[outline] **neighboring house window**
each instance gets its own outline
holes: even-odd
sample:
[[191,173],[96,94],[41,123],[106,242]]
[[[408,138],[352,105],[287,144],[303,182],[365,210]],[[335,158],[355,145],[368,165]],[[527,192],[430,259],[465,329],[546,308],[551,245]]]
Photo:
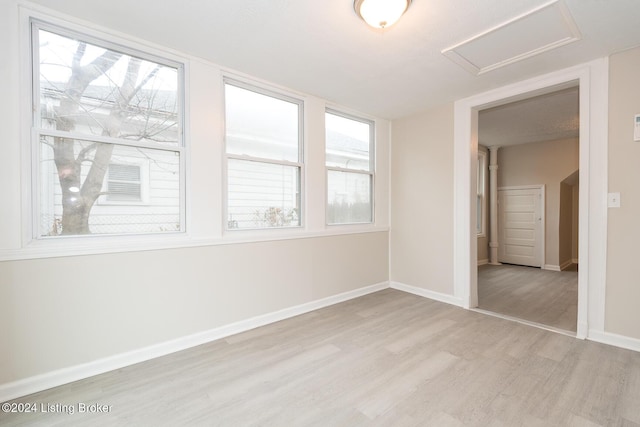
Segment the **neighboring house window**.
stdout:
[[32,24],[34,109],[34,142],[36,193],[37,237],[65,235],[151,233],[184,230],[184,157],[182,105],[182,65],[86,35],[34,20]]
[[477,192],[477,233],[479,237],[484,237],[486,228],[485,224],[486,218],[486,199],[485,195],[486,181],[486,175],[487,163],[486,165],[487,154],[482,151],[478,151],[478,163]]
[[325,115],[326,133],[327,200],[327,224],[342,224],[369,223],[373,222],[374,149],[374,125],[372,121],[352,116],[328,109]]
[[302,147],[303,119],[303,101],[230,79],[225,79],[225,136],[227,167],[227,229],[254,229],[296,227],[301,225],[301,180],[303,176]]
[[102,204],[140,205],[149,203],[149,191],[148,162],[142,161],[124,164],[118,163],[111,163],[108,168],[107,175],[103,188],[103,194],[97,203]]
[[141,173],[140,166],[134,165],[110,164],[108,171],[107,193],[106,197],[107,201],[138,202],[142,202],[142,194]]

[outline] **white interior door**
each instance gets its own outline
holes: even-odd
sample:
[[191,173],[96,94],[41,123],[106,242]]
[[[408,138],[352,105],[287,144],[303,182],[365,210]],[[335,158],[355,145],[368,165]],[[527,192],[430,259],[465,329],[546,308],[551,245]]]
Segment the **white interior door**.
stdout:
[[543,245],[543,211],[542,188],[498,189],[498,262],[537,267],[542,267],[543,261],[542,249]]

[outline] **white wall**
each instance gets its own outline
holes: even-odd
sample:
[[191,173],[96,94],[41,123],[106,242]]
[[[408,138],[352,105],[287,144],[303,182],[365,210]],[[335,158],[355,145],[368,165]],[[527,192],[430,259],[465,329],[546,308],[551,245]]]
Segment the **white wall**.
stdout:
[[[187,167],[187,235],[168,235],[155,238],[72,238],[54,241],[30,241],[28,232],[30,223],[29,166],[29,116],[28,28],[15,0],[0,3],[0,52],[4,60],[0,72],[0,83],[4,101],[0,105],[2,155],[0,159],[0,320],[0,387],[54,371],[137,350],[246,319],[388,281],[389,169],[389,123],[285,88],[274,88],[305,100],[305,227],[289,231],[267,230],[261,233],[229,232],[223,231],[223,126],[222,75],[229,72],[216,65],[175,52],[167,52],[159,45],[114,33],[115,40],[187,63],[187,141],[189,156]],[[375,225],[326,227],[325,223],[324,111],[326,106],[375,120],[376,137]],[[112,31],[93,28],[89,31]],[[248,78],[236,72],[237,78]]]

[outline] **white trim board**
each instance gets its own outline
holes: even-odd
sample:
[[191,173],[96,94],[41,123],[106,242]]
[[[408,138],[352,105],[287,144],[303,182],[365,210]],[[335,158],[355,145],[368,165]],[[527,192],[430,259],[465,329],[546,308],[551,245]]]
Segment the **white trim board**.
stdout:
[[454,109],[454,295],[463,301],[465,308],[477,306],[476,242],[475,205],[476,171],[478,110],[487,108],[580,84],[580,185],[579,264],[586,267],[579,270],[578,321],[577,338],[585,338],[589,330],[604,330],[607,238],[608,116],[608,58],[602,58],[590,62],[509,85],[454,102]]
[[455,296],[441,293],[433,291],[418,287],[413,286],[398,282],[391,281],[390,284],[390,288],[409,293],[436,301],[454,305],[459,307],[463,307],[463,301]]
[[0,402],[4,402],[44,390],[90,377],[180,351],[283,320],[389,288],[388,281],[376,284],[287,308],[208,330],[150,346],[62,369],[4,384],[0,384]]
[[525,325],[535,327],[541,329],[575,338],[575,333],[562,329],[536,322],[530,321],[516,317],[507,315],[478,308],[472,308],[471,311],[510,321],[519,323]]
[[487,265],[489,263],[489,259],[480,259],[482,260],[478,260],[477,263],[478,266],[485,265]]
[[587,339],[592,341],[601,343],[638,352],[640,352],[640,339],[633,338],[607,332],[598,331],[590,330]]

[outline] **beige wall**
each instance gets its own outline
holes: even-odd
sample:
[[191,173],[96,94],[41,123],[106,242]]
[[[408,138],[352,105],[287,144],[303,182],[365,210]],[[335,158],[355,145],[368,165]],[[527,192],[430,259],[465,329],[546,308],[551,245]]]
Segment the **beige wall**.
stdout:
[[567,140],[548,141],[503,147],[498,152],[498,187],[545,184],[546,197],[545,204],[546,219],[545,243],[546,247],[545,264],[551,266],[560,266],[559,247],[559,235],[560,183],[579,168],[579,139],[565,139]]
[[609,109],[609,179],[608,186],[610,192],[620,192],[621,207],[608,209],[607,277],[605,328],[609,332],[640,339],[640,268],[638,242],[640,242],[640,142],[633,142],[633,120],[635,114],[640,114],[640,47],[611,56],[610,61]]
[[9,382],[123,353],[348,291],[388,281],[388,232],[350,235],[182,249],[5,262],[0,263],[0,384]]
[[390,280],[446,294],[453,295],[453,220],[452,216],[453,194],[453,105],[449,104],[417,115],[397,120],[392,123],[392,176],[390,252]]

